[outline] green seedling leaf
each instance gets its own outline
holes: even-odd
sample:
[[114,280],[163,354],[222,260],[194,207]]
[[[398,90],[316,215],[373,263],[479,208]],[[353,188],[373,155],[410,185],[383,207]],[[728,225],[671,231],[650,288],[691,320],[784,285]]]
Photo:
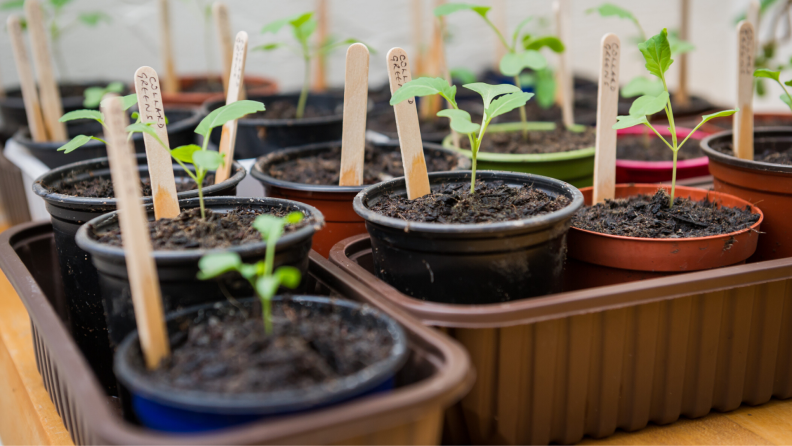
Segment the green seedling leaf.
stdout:
[[605,3],[601,5],[587,10],[586,9],[586,14],[590,14],[594,12],[598,12],[602,17],[616,17],[629,20],[636,21],[636,17],[630,12],[620,7],[610,3]]
[[695,50],[695,46],[689,42],[682,40],[676,39],[670,41],[670,46],[671,54],[675,56],[687,53]]
[[104,96],[108,93],[120,93],[123,91],[124,87],[123,83],[119,82],[113,82],[104,87],[89,87],[84,92],[84,100],[83,105],[87,108],[95,108],[99,106]]
[[533,93],[518,92],[520,93],[512,93],[504,95],[492,101],[489,107],[484,110],[488,118],[493,118],[525,105],[534,95]]
[[650,79],[643,76],[637,76],[628,82],[621,90],[621,96],[626,98],[645,95],[655,96],[661,93],[664,89],[662,82],[663,81]]
[[208,138],[209,134],[213,128],[221,126],[227,122],[239,119],[249,114],[265,110],[265,106],[260,102],[248,100],[241,100],[218,108],[213,111],[201,121],[194,132]]
[[193,163],[196,167],[209,171],[214,171],[224,165],[224,160],[223,155],[217,152],[208,150],[201,150],[193,153],[192,155]]
[[24,6],[24,1],[26,0],[8,0],[1,3],[0,4],[0,10],[7,10],[22,9]]
[[260,261],[254,264],[242,264],[239,269],[240,274],[249,281],[253,281],[256,277],[256,276],[264,274],[265,268],[265,261]]
[[757,78],[768,78],[779,82],[780,71],[775,71],[764,68],[754,70],[753,76]]
[[295,289],[300,284],[301,278],[301,274],[300,270],[292,266],[281,266],[273,273],[279,283],[283,286],[291,289]]
[[521,21],[515,29],[512,36],[512,47],[513,49],[516,45],[517,40],[519,36],[519,34],[522,28],[534,18],[530,16]]
[[56,150],[58,151],[62,151],[67,154],[73,151],[89,142],[92,138],[91,136],[83,135],[78,135],[70,141]]
[[302,24],[298,25],[293,24],[294,35],[297,40],[302,42],[307,41],[312,34],[315,30],[317,26],[317,22],[314,18],[310,18]]
[[198,151],[202,150],[200,146],[193,144],[189,144],[191,145],[186,145],[175,148],[170,151],[172,157],[178,160],[186,163],[193,164],[193,154]]
[[280,31],[285,25],[290,24],[294,27],[293,23],[298,21],[302,18],[306,16],[309,18],[313,15],[310,12],[308,13],[303,13],[292,16],[274,21],[268,24],[262,28],[261,32],[262,34],[269,33],[276,33]]
[[390,101],[390,105],[395,105],[403,101],[413,97],[418,97],[439,94],[451,103],[456,104],[455,98],[456,90],[456,86],[452,86],[443,78],[436,78],[422,77],[406,83],[394,93]]
[[780,98],[786,105],[792,109],[792,100],[790,100],[789,96],[785,94],[781,94]]
[[151,127],[152,123],[145,123],[137,122],[130,125],[125,130],[130,133],[142,133],[147,134],[153,137],[163,147],[167,147],[164,143],[159,137],[157,133],[153,127]]
[[791,80],[784,82],[784,85],[788,86],[792,86],[792,80]]
[[669,95],[665,90],[656,96],[645,95],[638,98],[634,101],[629,111],[629,115],[635,117],[652,115],[665,109],[669,99]]
[[486,15],[491,8],[492,7],[474,5],[461,3],[446,3],[448,4],[441,5],[434,9],[434,15],[437,17],[442,17],[449,14],[460,11],[465,10],[470,10],[475,12],[481,16],[486,18]]
[[501,59],[499,67],[502,74],[506,76],[517,76],[523,69],[528,68],[535,70],[541,70],[547,66],[547,62],[543,55],[537,51],[533,50],[529,50],[521,53],[514,53],[510,52],[505,54],[503,58]]
[[280,284],[278,278],[274,276],[264,276],[257,279],[255,288],[258,294],[262,297],[266,299],[271,299],[275,294]]
[[534,80],[533,85],[536,96],[536,100],[539,106],[544,109],[550,109],[555,103],[555,99],[557,88],[554,74],[550,69],[538,70]]
[[646,62],[645,66],[650,73],[663,80],[665,73],[673,62],[671,58],[671,51],[667,35],[667,29],[664,28],[660,33],[650,38],[645,42],[637,46],[644,57]]
[[726,110],[702,116],[702,124],[712,119],[720,117],[727,117],[732,115],[736,113],[740,109],[734,109],[730,110]]
[[464,110],[454,109],[445,109],[438,112],[437,116],[451,119],[450,126],[455,131],[465,134],[477,132],[480,128],[480,125],[472,122],[470,114]]
[[122,107],[125,111],[137,104],[138,101],[137,94],[133,93],[134,94],[127,95],[122,97]]
[[463,85],[464,88],[477,92],[482,96],[484,109],[486,109],[495,98],[504,94],[517,92],[521,92],[521,89],[514,85],[509,84],[495,85],[486,84],[486,83],[477,82]]
[[272,237],[279,237],[283,232],[284,223],[283,219],[267,214],[263,214],[258,216],[257,216],[252,225],[255,229],[261,233],[266,241]]
[[217,277],[232,271],[238,271],[242,265],[242,261],[239,255],[233,252],[223,252],[219,253],[208,254],[202,257],[199,261],[199,272],[197,276],[198,280],[205,280]]
[[648,122],[645,115],[643,116],[617,116],[617,123],[613,125],[612,129],[623,129],[632,127],[637,125],[644,124],[648,124]]
[[88,26],[93,27],[97,26],[99,23],[103,21],[107,23],[113,22],[110,16],[102,12],[87,12],[79,14],[78,19],[84,24]]
[[452,78],[458,81],[463,84],[473,83],[476,81],[476,77],[474,73],[470,70],[466,68],[456,68],[449,71]]
[[252,50],[257,51],[269,51],[277,49],[286,46],[286,43],[277,42],[276,43],[272,43],[260,45],[253,48],[252,49]]
[[526,36],[523,40],[524,50],[533,50],[537,51],[545,47],[549,48],[556,53],[562,53],[565,51],[565,47],[562,41],[556,37],[552,36],[548,36],[536,38],[532,38],[531,36]]
[[50,0],[50,3],[57,9],[64,7],[66,5],[72,1],[73,0]]
[[94,110],[74,110],[76,111],[69,112],[63,115],[59,120],[59,122],[67,122],[75,120],[84,119],[93,119],[103,124],[103,116],[100,111]]
[[303,220],[304,216],[302,212],[296,211],[295,211],[286,215],[285,219],[287,224],[294,224],[298,223]]

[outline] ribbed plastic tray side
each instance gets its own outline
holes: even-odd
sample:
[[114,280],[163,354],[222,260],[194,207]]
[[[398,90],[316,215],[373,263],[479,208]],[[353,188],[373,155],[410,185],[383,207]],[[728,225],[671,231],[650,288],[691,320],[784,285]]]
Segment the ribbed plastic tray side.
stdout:
[[51,236],[51,225],[39,223],[21,225],[0,234],[0,266],[19,294],[30,314],[35,355],[42,381],[75,444],[214,444],[306,443],[381,444],[437,444],[440,440],[444,409],[460,399],[472,385],[474,375],[468,356],[458,343],[424,326],[401,310],[372,298],[370,291],[315,253],[311,254],[310,274],[317,282],[344,296],[363,301],[387,312],[404,326],[410,342],[411,356],[404,372],[409,382],[387,395],[367,398],[326,410],[314,411],[302,415],[254,423],[215,433],[173,436],[146,430],[123,422],[99,388],[98,383],[42,289],[52,285],[36,281],[36,273],[28,270],[20,256],[33,255],[42,264],[52,264],[43,257],[51,254],[51,245],[46,244]]
[[[625,284],[508,303],[499,317],[494,309],[481,318],[487,322],[471,327],[474,313],[483,309],[469,306],[467,315],[458,308],[423,302],[405,296],[373,277],[362,236],[342,242],[348,249],[331,251],[331,259],[387,299],[444,326],[467,348],[479,376],[472,390],[461,402],[469,434],[474,443],[499,444],[521,444],[574,443],[587,435],[598,438],[613,434],[617,428],[632,431],[646,427],[648,423],[669,424],[683,415],[692,418],[704,416],[712,410],[730,411],[745,403],[753,405],[765,403],[773,397],[792,398],[792,278],[782,261],[764,271],[757,265],[737,267],[731,271],[735,281],[723,290],[706,274]],[[611,304],[616,297],[620,305]]]

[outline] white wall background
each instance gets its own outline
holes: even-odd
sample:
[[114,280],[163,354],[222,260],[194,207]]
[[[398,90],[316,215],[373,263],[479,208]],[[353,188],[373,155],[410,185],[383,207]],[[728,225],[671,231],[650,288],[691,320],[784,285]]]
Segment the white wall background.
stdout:
[[[131,80],[133,71],[141,65],[162,66],[157,45],[157,0],[75,0],[67,8],[63,20],[68,23],[79,11],[101,10],[113,17],[112,25],[103,24],[96,28],[76,27],[63,37],[63,52],[69,70],[62,77],[75,80],[97,78]],[[728,104],[734,103],[735,53],[736,42],[734,20],[749,0],[691,0],[691,41],[697,48],[690,58],[690,90],[714,102]],[[341,38],[357,37],[379,51],[372,55],[370,85],[386,83],[384,56],[391,47],[400,46],[414,53],[411,35],[411,0],[328,0],[330,5],[330,31]],[[601,4],[604,0],[570,0],[573,41],[567,42],[574,71],[594,78],[598,73],[599,42],[604,33],[613,32],[620,36],[625,47],[622,57],[622,81],[645,72],[638,50],[627,41],[637,33],[631,23],[614,18],[607,19],[585,13],[586,9]],[[206,37],[200,4],[208,5],[210,0],[170,0],[177,70],[181,73],[206,72],[207,55],[211,56],[210,65],[216,72],[219,68],[219,53],[211,24]],[[452,38],[447,47],[447,58],[450,67],[467,67],[477,72],[494,63],[495,37],[478,16],[469,12],[461,12],[449,17],[448,24]],[[251,37],[251,47],[263,43],[290,39],[290,32],[285,29],[277,36],[258,34],[261,27],[273,20],[312,9],[315,0],[227,0],[234,31],[247,30]],[[248,57],[247,72],[277,78],[284,91],[299,88],[302,77],[302,61],[285,49],[269,53],[251,52]],[[640,19],[648,35],[656,34],[662,27],[677,28],[679,21],[679,0],[610,0],[632,11]],[[506,0],[510,32],[527,15],[535,16],[534,25],[542,18],[549,20],[549,32],[553,29],[551,0]],[[7,35],[0,32],[0,77],[6,86],[16,84],[16,74]],[[343,85],[344,53],[342,49],[329,56],[329,83]],[[757,101],[757,108],[783,110],[784,106],[777,98],[781,92],[778,86],[767,100]],[[427,41],[430,35],[432,0],[425,0],[424,35]],[[674,87],[676,75],[672,74],[670,88]],[[491,0],[476,0],[482,4],[492,4]],[[2,11],[2,20],[7,17],[8,11]],[[205,40],[212,44],[207,51]]]

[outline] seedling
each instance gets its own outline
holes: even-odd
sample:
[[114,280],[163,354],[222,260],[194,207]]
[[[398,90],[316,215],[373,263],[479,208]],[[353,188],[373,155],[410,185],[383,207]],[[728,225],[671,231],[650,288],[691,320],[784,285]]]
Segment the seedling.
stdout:
[[123,91],[124,87],[123,83],[119,82],[113,82],[104,87],[89,87],[84,92],[84,99],[83,106],[90,109],[97,108],[106,94],[113,93],[119,94]]
[[[729,116],[737,112],[737,110],[727,110],[702,116],[702,120],[679,144],[675,126],[673,112],[666,80],[666,73],[673,62],[671,49],[666,28],[659,33],[638,46],[646,62],[645,66],[650,74],[658,78],[662,83],[663,91],[656,95],[644,95],[636,99],[631,106],[628,116],[617,116],[618,123],[614,124],[613,129],[623,129],[643,124],[653,131],[673,152],[672,186],[669,203],[669,207],[673,206],[675,190],[677,159],[678,152],[692,134],[696,132],[701,125],[713,118]],[[670,144],[649,122],[646,117],[665,110],[670,127],[671,139]]]
[[[788,23],[786,19],[789,15],[792,8],[792,3],[788,2],[784,2],[784,4],[774,10],[773,15],[769,17],[770,31],[762,33],[768,40],[758,46],[754,61],[754,67],[780,71],[792,68],[792,58],[786,61],[776,62],[778,54],[778,48],[787,43],[792,38],[792,34],[788,32],[780,32],[779,27]],[[770,11],[772,6],[779,2],[777,0],[761,0],[758,13],[760,17],[764,17],[766,12]],[[756,79],[756,94],[761,97],[767,93],[767,89],[762,78]],[[747,14],[743,13],[734,21],[737,23],[747,18]],[[757,25],[757,39],[759,28]]]
[[[293,34],[299,45],[297,48],[280,42],[257,46],[252,50],[267,51],[283,47],[288,47],[293,51],[302,56],[305,64],[303,86],[299,97],[296,115],[296,119],[301,119],[304,115],[310,84],[310,70],[312,59],[318,56],[323,56],[337,48],[360,42],[352,37],[339,42],[330,37],[318,45],[311,45],[310,38],[317,27],[317,22],[313,17],[313,12],[309,12],[271,22],[260,30],[262,34],[270,33],[277,34],[284,26],[288,25],[292,27]],[[368,49],[373,52],[373,48]]]
[[779,98],[792,110],[792,97],[788,91],[785,86],[792,86],[792,80],[787,81],[782,83],[780,80],[780,71],[773,71],[765,68],[761,68],[754,71],[753,76],[756,78],[764,78],[771,79],[775,81],[780,85],[784,92]]
[[[478,14],[495,33],[506,51],[499,64],[499,69],[504,76],[513,77],[515,85],[521,90],[525,81],[533,82],[537,89],[537,94],[541,90],[542,105],[551,105],[555,97],[555,83],[552,74],[547,67],[547,60],[538,50],[546,47],[557,53],[565,51],[564,45],[559,39],[553,36],[545,36],[537,37],[526,34],[520,39],[521,30],[533,17],[528,17],[519,23],[512,35],[511,44],[507,41],[503,34],[486,15],[492,7],[458,3],[449,3],[436,7],[433,14],[437,17],[442,17],[458,11],[469,10]],[[521,78],[520,74],[526,67],[536,72],[535,76],[530,78]],[[524,105],[519,108],[521,121],[524,124],[528,121]],[[527,138],[527,127],[523,125],[523,137]],[[548,102],[548,94],[552,94],[551,98]],[[521,47],[517,45],[519,40]]]
[[[66,113],[58,121],[63,123],[76,120],[87,119],[92,119],[98,121],[107,131],[107,127],[103,113],[97,110],[77,110]],[[67,143],[56,150],[61,151],[67,154],[81,147],[86,144],[91,140],[97,140],[107,144],[107,142],[101,138],[95,136],[81,135],[77,135]],[[137,103],[137,94],[130,94],[122,98],[122,105],[124,112]],[[89,102],[87,96],[85,102]]]
[[283,233],[286,225],[299,223],[303,218],[303,214],[299,212],[291,212],[283,218],[276,217],[271,215],[260,215],[254,220],[253,227],[259,231],[267,245],[265,259],[254,264],[244,264],[238,254],[233,252],[226,252],[204,255],[199,262],[198,280],[208,280],[233,271],[237,272],[249,282],[255,291],[261,302],[263,323],[267,334],[272,334],[271,300],[281,285],[294,290],[299,284],[301,279],[300,269],[290,266],[282,266],[273,271],[276,244]]
[[459,109],[455,100],[456,86],[452,86],[445,80],[441,78],[428,78],[424,77],[407,82],[394,93],[390,101],[392,106],[411,98],[440,94],[453,108],[438,111],[437,116],[449,118],[452,129],[469,137],[472,154],[472,172],[470,193],[475,194],[475,186],[477,155],[488,126],[493,118],[509,112],[519,107],[523,107],[534,94],[524,92],[517,86],[509,84],[491,85],[484,83],[474,83],[462,85],[463,87],[476,92],[482,96],[484,108],[484,113],[481,125],[472,122],[469,112]]

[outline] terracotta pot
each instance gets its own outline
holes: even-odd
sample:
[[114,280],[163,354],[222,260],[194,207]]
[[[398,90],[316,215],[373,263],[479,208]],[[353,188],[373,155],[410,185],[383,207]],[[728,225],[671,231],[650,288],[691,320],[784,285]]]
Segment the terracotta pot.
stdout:
[[[626,270],[656,272],[684,272],[704,270],[737,264],[744,261],[755,252],[759,235],[758,231],[763,218],[762,211],[745,200],[728,194],[680,186],[676,186],[676,197],[688,197],[694,200],[710,199],[719,203],[723,206],[744,208],[749,205],[753,213],[761,215],[759,220],[750,227],[733,233],[706,237],[680,238],[667,239],[626,237],[604,234],[572,227],[569,233],[568,256],[574,259],[601,266]],[[658,185],[646,184],[616,185],[615,198],[624,198],[640,194],[653,194],[658,190]],[[593,188],[585,188],[581,190],[586,206],[591,204]]]
[[[196,83],[210,79],[222,85],[222,81],[219,75],[187,75],[179,77],[180,92],[176,93],[167,93],[163,92],[163,102],[167,105],[189,105],[200,106],[206,101],[225,97],[224,92],[207,92],[203,91],[197,92],[193,92],[189,91]],[[279,88],[277,82],[273,79],[257,76],[245,75],[244,86],[248,95],[266,95],[278,93]]]
[[[769,113],[754,113],[754,128],[765,127],[772,127],[788,125],[792,127],[792,113],[786,112],[773,112]],[[733,129],[733,116],[714,118],[706,123],[700,128],[703,132],[711,134]]]
[[[760,205],[765,213],[765,220],[762,226],[763,233],[752,261],[758,261],[792,257],[792,166],[783,165],[739,159],[733,156],[721,153],[712,147],[731,142],[733,135],[732,131],[726,131],[708,137],[701,142],[702,149],[710,159],[710,170],[714,178],[714,187],[716,191],[732,194],[754,204]],[[792,137],[792,127],[773,127],[754,130],[754,146],[755,152],[776,148],[783,150],[789,148]]]
[[[672,181],[673,161],[637,161],[616,159],[616,183],[650,183]],[[709,175],[707,156],[677,162],[677,180]],[[634,127],[617,131],[617,136],[636,135],[644,135],[647,131],[649,139],[658,137],[646,127]],[[703,132],[697,131],[686,144],[692,144],[708,135]],[[688,135],[691,129],[677,127],[677,137],[683,139]],[[668,129],[655,127],[661,135],[670,137],[671,133]]]

